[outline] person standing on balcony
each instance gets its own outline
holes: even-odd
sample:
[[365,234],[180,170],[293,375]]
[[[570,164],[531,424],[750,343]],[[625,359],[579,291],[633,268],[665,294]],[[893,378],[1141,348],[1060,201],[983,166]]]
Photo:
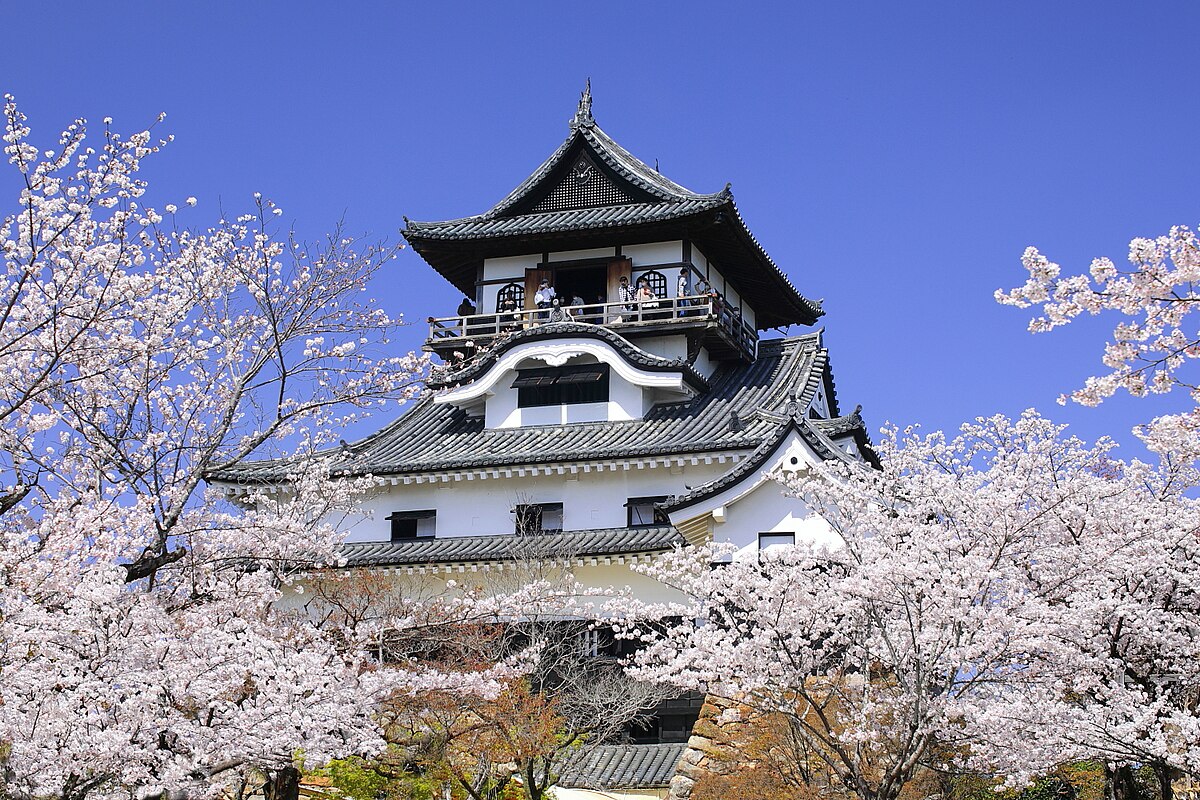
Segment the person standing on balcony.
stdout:
[[468,322],[467,317],[474,315],[476,312],[476,308],[469,298],[465,297],[459,305],[456,312],[459,316],[464,336],[470,335],[468,329]]
[[500,332],[513,332],[521,329],[521,315],[515,301],[511,299],[505,300],[500,310]]
[[[689,300],[682,299],[691,296],[691,291],[689,271],[687,267],[681,267],[679,273],[677,284],[677,308],[682,309],[691,304]],[[679,311],[677,316],[684,316],[683,312]]]
[[629,283],[629,278],[625,276],[620,276],[617,297],[617,301],[625,304],[625,310],[634,310],[635,292]]
[[[721,303],[719,295],[703,277],[697,284],[695,291],[696,295],[705,296],[710,307],[709,313],[713,315],[719,315]],[[703,303],[706,301],[699,301]]]
[[658,317],[656,313],[653,315],[647,314],[647,309],[658,309],[660,304],[658,298],[650,287],[648,281],[644,278],[639,278],[635,298],[640,308],[640,318],[644,319]]
[[[549,309],[556,296],[555,289],[550,284],[549,279],[543,278],[537,291],[534,296],[534,300],[535,304],[538,309]],[[539,319],[544,321],[547,318],[545,313],[539,315]]]

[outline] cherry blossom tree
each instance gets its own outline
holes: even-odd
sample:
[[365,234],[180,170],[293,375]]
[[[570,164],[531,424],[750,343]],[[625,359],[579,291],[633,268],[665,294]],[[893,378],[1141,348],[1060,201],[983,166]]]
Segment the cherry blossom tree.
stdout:
[[[1087,274],[1063,276],[1061,267],[1032,247],[1027,248],[1021,260],[1029,275],[1025,284],[1007,292],[998,289],[994,297],[1001,303],[1022,308],[1038,307],[1042,313],[1028,324],[1032,332],[1046,332],[1071,323],[1080,316],[1111,312],[1120,316],[1104,348],[1103,363],[1108,371],[1087,379],[1084,386],[1064,396],[1082,404],[1095,406],[1121,389],[1135,396],[1166,393],[1178,388],[1188,392],[1194,404],[1200,405],[1200,387],[1190,363],[1200,357],[1200,331],[1191,315],[1200,299],[1200,241],[1191,229],[1177,225],[1165,237],[1132,239],[1129,246],[1128,269],[1120,268],[1108,258],[1094,259]],[[1157,418],[1139,431],[1149,446],[1159,452],[1195,459],[1200,453],[1200,410],[1194,409]]]
[[[169,141],[148,130],[123,138],[106,122],[95,146],[82,119],[73,122],[49,148],[39,149],[12,97],[5,97],[4,148],[17,201],[0,225],[4,269],[0,290],[0,737],[3,743],[4,791],[10,797],[154,796],[177,790],[202,798],[259,774],[274,796],[295,779],[297,765],[382,747],[375,703],[398,690],[425,691],[447,686],[487,693],[499,686],[486,669],[461,678],[414,666],[380,669],[368,656],[362,635],[279,600],[301,568],[334,565],[339,534],[326,522],[372,483],[332,477],[321,452],[336,426],[362,411],[411,396],[426,365],[423,357],[381,355],[388,331],[398,322],[362,297],[369,277],[393,256],[391,248],[360,245],[340,231],[313,247],[274,231],[280,209],[257,195],[251,212],[200,231],[183,226],[195,199],[153,208],[139,168]],[[236,509],[205,478],[244,458],[288,453],[291,474],[284,493],[257,486]],[[484,613],[459,599],[447,606],[452,614]],[[379,622],[395,630],[414,623],[410,614]]]
[[[830,462],[790,482],[790,492],[827,523],[837,546],[804,543],[746,556],[717,548],[672,553],[649,571],[691,599],[689,606],[643,606],[625,628],[648,642],[635,663],[634,676],[707,692],[733,705],[786,720],[791,738],[862,800],[893,800],[923,765],[945,768],[957,761],[1004,772],[1017,784],[1063,760],[1102,753],[1117,760],[1151,752],[1180,766],[1194,756],[1194,712],[1176,690],[1152,695],[1158,702],[1150,712],[1140,704],[1158,679],[1169,675],[1174,687],[1196,686],[1195,611],[1191,587],[1196,568],[1197,508],[1180,494],[1192,475],[1112,460],[1111,441],[1088,447],[1030,411],[1015,423],[1001,417],[977,420],[954,438],[888,430],[880,446],[881,470]],[[643,619],[671,617],[701,621],[647,634]]]

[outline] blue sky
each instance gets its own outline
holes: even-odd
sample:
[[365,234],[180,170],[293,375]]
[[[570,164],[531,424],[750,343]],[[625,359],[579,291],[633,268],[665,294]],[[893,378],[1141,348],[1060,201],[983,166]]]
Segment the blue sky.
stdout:
[[[245,207],[256,190],[276,200],[301,238],[315,239],[342,218],[351,231],[396,241],[403,220],[457,217],[483,211],[510,190],[562,141],[585,78],[591,76],[598,124],[630,150],[688,188],[714,192],[729,180],[750,228],[803,293],[825,300],[827,338],[843,407],[861,403],[873,428],[886,420],[947,429],[977,415],[1037,407],[1090,439],[1106,432],[1127,443],[1134,423],[1188,402],[1182,395],[1152,404],[1122,398],[1096,410],[1055,406],[1054,398],[1098,370],[1103,321],[1036,338],[1025,332],[1027,314],[994,304],[992,291],[1022,282],[1019,254],[1030,243],[1071,270],[1083,270],[1096,254],[1124,259],[1129,238],[1200,223],[1196,31],[1200,9],[1195,3],[542,3],[98,3],[26,4],[0,50],[0,90],[16,94],[36,133],[49,142],[74,116],[113,117],[118,130],[140,130],[162,110],[177,141],[147,170],[163,203],[195,195],[201,202],[183,221],[198,227]],[[379,299],[415,321],[452,312],[459,296],[408,251],[376,283]],[[400,338],[404,347],[419,347],[425,327],[417,323]]]

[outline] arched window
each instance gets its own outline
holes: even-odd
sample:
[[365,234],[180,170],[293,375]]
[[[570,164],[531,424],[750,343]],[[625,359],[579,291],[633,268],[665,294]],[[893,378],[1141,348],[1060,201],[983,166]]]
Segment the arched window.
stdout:
[[519,310],[524,307],[525,288],[523,284],[513,282],[502,287],[497,294],[497,300],[496,311],[499,312],[508,308]]
[[654,270],[650,270],[637,276],[637,281],[644,279],[648,282],[649,287],[656,297],[661,298],[667,298],[671,296],[667,292],[667,279],[662,273]]

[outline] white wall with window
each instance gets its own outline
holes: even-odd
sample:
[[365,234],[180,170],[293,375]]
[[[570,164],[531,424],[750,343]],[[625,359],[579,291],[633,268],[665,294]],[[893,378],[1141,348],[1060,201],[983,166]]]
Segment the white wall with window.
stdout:
[[[435,512],[429,523],[437,537],[508,534],[514,533],[513,509],[519,504],[562,504],[561,524],[564,531],[624,527],[630,524],[630,498],[663,497],[681,492],[684,485],[699,485],[718,477],[732,467],[732,462],[667,467],[631,464],[628,468],[614,463],[614,469],[591,467],[574,475],[548,475],[517,477],[462,477],[442,483],[387,486],[362,502],[359,514],[328,520],[348,532],[348,542],[389,541],[392,535],[391,515],[397,512]],[[645,519],[649,509],[642,508],[638,519]]]
[[[606,342],[581,337],[556,339],[551,342],[527,342],[505,352],[488,372],[464,386],[444,392],[435,398],[434,403],[453,405],[473,415],[483,415],[486,428],[492,429],[591,422],[614,422],[641,418],[657,402],[676,402],[694,396],[694,390],[684,381],[682,368],[650,370],[627,361],[625,355]],[[587,370],[602,365],[605,388]],[[555,391],[560,402],[545,402]],[[534,385],[538,380],[549,381],[541,390]],[[543,402],[531,402],[538,396]]]

